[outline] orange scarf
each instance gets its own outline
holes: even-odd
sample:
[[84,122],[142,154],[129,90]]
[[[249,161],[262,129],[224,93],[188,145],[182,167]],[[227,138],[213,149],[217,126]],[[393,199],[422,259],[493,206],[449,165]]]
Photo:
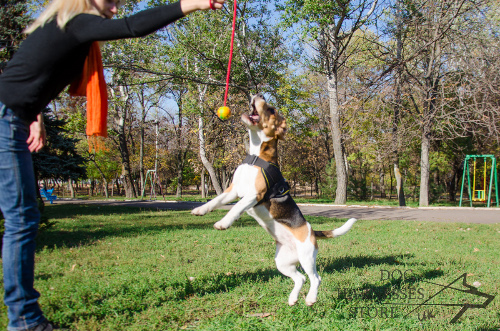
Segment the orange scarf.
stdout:
[[69,89],[70,96],[87,96],[87,127],[86,132],[89,142],[89,150],[93,147],[97,150],[99,149],[98,137],[107,137],[107,118],[108,106],[107,87],[104,77],[102,61],[100,49],[98,42],[93,42],[90,48],[89,53],[86,59],[81,77],[72,83]]

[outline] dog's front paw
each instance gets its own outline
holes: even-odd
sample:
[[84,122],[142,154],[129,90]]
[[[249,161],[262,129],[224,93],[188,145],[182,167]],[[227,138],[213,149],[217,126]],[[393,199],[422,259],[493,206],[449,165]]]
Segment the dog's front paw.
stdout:
[[218,230],[224,230],[228,229],[228,226],[222,222],[221,221],[214,223],[214,228]]
[[205,208],[203,207],[205,206],[201,206],[196,208],[191,211],[191,214],[197,216],[202,216],[206,214],[207,213],[207,209]]
[[221,221],[219,221],[214,224],[214,228],[218,230],[225,230],[229,228],[230,227],[230,223],[229,226],[225,221],[224,223],[222,219]]

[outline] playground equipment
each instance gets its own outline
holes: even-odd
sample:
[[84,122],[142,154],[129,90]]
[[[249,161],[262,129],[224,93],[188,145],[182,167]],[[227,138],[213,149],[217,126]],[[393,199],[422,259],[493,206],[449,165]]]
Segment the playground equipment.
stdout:
[[144,183],[143,188],[141,195],[141,199],[143,199],[145,195],[146,187],[149,179],[150,189],[150,200],[156,199],[156,193],[155,186],[157,185],[161,188],[161,184],[156,170],[147,170]]
[[[464,166],[461,190],[459,206],[462,206],[464,186],[466,175],[467,177],[467,186],[470,205],[472,207],[474,201],[485,202],[487,203],[487,207],[490,207],[493,185],[495,189],[496,204],[499,208],[498,184],[496,164],[496,159],[494,155],[466,155],[464,162]],[[480,186],[480,179],[477,175],[477,171],[479,167],[477,163],[478,159],[483,159],[483,174],[482,189]],[[491,169],[489,177],[489,185],[487,185],[487,176],[488,160],[492,161],[490,167]],[[473,178],[472,185],[471,187],[470,168],[470,161],[473,161]],[[488,190],[488,197],[486,197],[486,193]]]

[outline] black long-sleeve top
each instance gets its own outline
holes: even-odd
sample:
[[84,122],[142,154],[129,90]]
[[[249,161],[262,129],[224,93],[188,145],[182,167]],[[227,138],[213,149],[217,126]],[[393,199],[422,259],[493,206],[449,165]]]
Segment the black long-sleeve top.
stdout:
[[119,19],[109,19],[90,14],[79,14],[67,23],[66,27],[62,31],[57,25],[56,20],[52,20],[29,35],[9,62],[0,77],[0,101],[13,110],[17,116],[30,123],[36,120],[36,116],[68,85],[81,74],[86,57],[93,42],[144,36],[153,32],[184,16],[179,2],[168,5],[160,6],[140,12],[127,18]]

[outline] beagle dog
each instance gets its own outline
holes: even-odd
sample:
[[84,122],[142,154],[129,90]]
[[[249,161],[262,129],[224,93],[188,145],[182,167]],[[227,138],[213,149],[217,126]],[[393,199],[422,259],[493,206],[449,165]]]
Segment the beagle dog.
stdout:
[[275,260],[277,268],[280,272],[294,281],[294,287],[287,302],[291,306],[297,302],[300,291],[306,279],[296,268],[296,264],[300,263],[303,269],[307,274],[311,283],[310,289],[306,297],[306,303],[309,307],[316,302],[318,290],[321,280],[316,269],[316,259],[318,248],[316,240],[323,238],[333,238],[347,233],[357,219],[352,218],[339,228],[331,231],[313,231],[310,224],[306,221],[298,207],[290,195],[288,185],[281,175],[277,165],[278,159],[277,146],[278,140],[283,139],[286,131],[286,121],[274,108],[268,105],[262,95],[258,94],[252,98],[251,103],[252,111],[248,114],[243,114],[240,119],[248,129],[250,140],[249,154],[243,163],[236,169],[232,183],[225,192],[203,205],[192,210],[192,214],[201,216],[238,198],[240,199],[221,220],[215,223],[214,227],[219,230],[228,229],[245,211],[257,221],[276,241],[276,247]]

